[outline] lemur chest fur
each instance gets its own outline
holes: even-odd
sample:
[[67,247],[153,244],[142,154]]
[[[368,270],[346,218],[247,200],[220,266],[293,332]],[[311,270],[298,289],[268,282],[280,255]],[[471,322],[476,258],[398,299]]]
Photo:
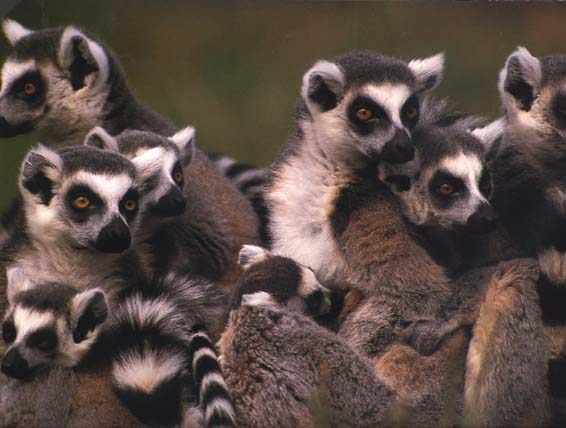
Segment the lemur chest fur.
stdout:
[[331,218],[342,190],[351,180],[350,174],[317,158],[304,146],[298,154],[293,156],[279,169],[274,178],[271,190],[268,195],[272,208],[272,222],[273,248],[276,253],[292,258],[300,263],[312,268],[323,282],[340,280],[341,273],[345,271],[345,264],[334,238],[331,223]]

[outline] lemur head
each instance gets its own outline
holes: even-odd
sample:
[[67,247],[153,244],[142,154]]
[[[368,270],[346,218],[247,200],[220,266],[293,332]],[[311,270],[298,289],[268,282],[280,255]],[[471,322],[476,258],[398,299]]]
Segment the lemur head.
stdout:
[[239,262],[244,270],[237,284],[231,308],[237,308],[241,304],[250,305],[259,304],[283,305],[292,310],[308,313],[313,316],[323,315],[331,308],[330,291],[320,283],[311,269],[296,262],[289,258],[275,255],[263,248],[252,245],[244,245],[240,251]]
[[534,159],[545,164],[552,164],[557,161],[565,161],[566,154],[566,55],[560,55],[537,58],[531,55],[527,49],[520,47],[509,56],[499,76],[499,90],[507,121],[507,134],[514,143],[522,144],[522,149],[532,155]]
[[143,196],[144,207],[152,213],[161,217],[177,216],[184,213],[186,202],[183,190],[185,182],[184,170],[195,156],[195,128],[188,126],[169,138],[150,132],[128,130],[115,137],[110,136],[105,130],[99,127],[94,128],[86,137],[85,144],[103,149],[118,150],[132,161],[138,171],[140,184],[140,191]]
[[2,360],[1,371],[8,376],[20,379],[28,378],[41,369],[54,366],[72,367],[79,363],[92,347],[95,342],[108,315],[108,306],[106,296],[101,289],[93,289],[79,293],[71,287],[59,284],[48,283],[38,285],[15,293],[10,300],[10,305],[2,325],[2,336],[7,348]]
[[3,21],[4,34],[12,46],[12,50],[2,68],[2,86],[0,90],[0,137],[9,137],[36,130],[41,140],[63,140],[76,133],[83,135],[97,123],[98,117],[102,114],[110,88],[108,83],[110,75],[116,71],[116,65],[108,51],[98,42],[88,35],[74,27],[56,28],[33,31],[25,28],[15,21],[7,19]]
[[319,61],[304,75],[301,95],[307,111],[303,116],[302,128],[311,128],[322,151],[329,159],[355,163],[366,157],[375,158],[389,162],[402,163],[413,159],[414,148],[410,135],[419,120],[419,107],[424,97],[442,81],[444,58],[442,53],[422,60],[413,60],[408,63],[371,52],[346,53],[332,61]]
[[91,250],[109,253],[120,253],[129,248],[131,241],[131,229],[135,230],[138,222],[139,195],[136,169],[133,163],[119,153],[85,146],[76,146],[64,148],[56,151],[38,144],[27,155],[22,165],[19,183],[24,205],[27,229],[32,239],[50,245],[63,245],[75,250]]
[[445,127],[425,126],[415,132],[414,139],[417,150],[417,167],[406,164],[408,176],[403,176],[402,170],[404,166],[382,164],[378,167],[381,180],[389,185],[401,201],[403,212],[410,222],[419,226],[427,226],[470,233],[487,233],[495,227],[496,215],[489,202],[491,194],[491,177],[487,164],[487,159],[502,134],[504,125],[503,120],[498,120],[484,127],[467,130],[457,126]]

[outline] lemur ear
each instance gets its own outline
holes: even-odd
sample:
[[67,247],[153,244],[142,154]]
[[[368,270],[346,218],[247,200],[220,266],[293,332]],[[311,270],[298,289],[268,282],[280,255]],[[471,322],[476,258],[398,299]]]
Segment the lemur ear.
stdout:
[[85,87],[92,89],[97,88],[105,84],[109,75],[109,61],[107,53],[101,45],[89,38],[73,26],[65,28],[60,41],[59,50],[59,60],[61,67],[67,71],[73,90],[77,91]]
[[33,285],[28,276],[23,269],[15,267],[10,268],[6,269],[7,291],[8,302],[12,303],[16,295],[22,292],[33,288]]
[[243,245],[239,253],[239,258],[238,262],[243,269],[247,269],[254,264],[266,260],[270,255],[271,257],[271,252],[264,248],[258,246],[252,245]]
[[58,184],[61,174],[63,161],[58,153],[43,145],[39,144],[29,151],[22,164],[20,176],[20,190],[23,196],[30,195],[41,203],[45,205],[49,204],[54,194],[54,189]]
[[182,164],[185,166],[191,162],[195,155],[196,148],[195,143],[195,139],[196,129],[190,126],[187,126],[179,131],[168,139],[176,144],[180,151],[182,156]]
[[101,149],[115,151],[119,151],[119,148],[116,139],[112,136],[104,129],[98,126],[92,129],[87,135],[85,139],[83,144],[88,146],[92,146]]
[[334,109],[343,96],[345,88],[345,78],[341,69],[334,63],[323,60],[317,62],[313,67],[304,74],[302,84],[301,94],[303,99],[311,111],[314,109],[320,111],[328,111]]
[[420,91],[428,92],[436,88],[441,82],[443,78],[445,62],[445,57],[444,53],[440,53],[433,56],[422,59],[414,59],[409,62],[408,66],[414,75]]
[[105,321],[108,315],[108,302],[105,294],[100,288],[96,288],[78,294],[73,298],[71,306],[71,323],[73,335],[73,342],[80,343],[86,339],[89,333],[93,331],[101,324]]
[[33,31],[24,27],[20,24],[14,20],[8,19],[4,19],[2,23],[2,28],[5,35],[8,40],[12,46],[16,44],[19,40],[28,35],[34,32]]
[[536,96],[541,82],[542,74],[541,63],[537,58],[531,55],[525,47],[520,47],[508,57],[504,66],[500,73],[498,87],[503,103],[507,105],[511,102],[520,109],[525,111],[529,111]]
[[483,127],[471,129],[468,132],[477,138],[484,146],[486,150],[486,153],[490,153],[496,145],[496,144],[500,139],[504,131],[505,127],[505,120],[501,118],[494,121]]

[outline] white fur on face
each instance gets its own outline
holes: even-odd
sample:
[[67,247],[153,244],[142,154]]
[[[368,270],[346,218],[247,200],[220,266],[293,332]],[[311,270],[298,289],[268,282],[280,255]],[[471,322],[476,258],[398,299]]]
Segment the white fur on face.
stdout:
[[371,84],[362,88],[361,93],[372,99],[382,107],[386,112],[390,120],[399,128],[404,128],[400,115],[402,107],[411,95],[410,89],[405,84],[398,84],[394,85],[390,84],[383,84],[379,85]]
[[37,66],[35,60],[27,60],[22,62],[18,62],[14,60],[8,59],[4,64],[2,68],[1,74],[2,80],[2,87],[0,91],[0,97],[6,94],[6,92],[10,89],[13,82],[14,82],[24,74],[37,69]]
[[13,314],[13,318],[17,333],[17,338],[15,343],[19,343],[30,334],[41,328],[45,327],[54,323],[55,319],[53,313],[44,311],[38,311],[30,308],[26,308],[19,306],[17,306]]

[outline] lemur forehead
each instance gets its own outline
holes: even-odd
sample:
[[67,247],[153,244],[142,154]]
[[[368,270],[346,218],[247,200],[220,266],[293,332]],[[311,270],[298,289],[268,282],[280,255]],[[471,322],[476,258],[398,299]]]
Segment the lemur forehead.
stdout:
[[33,58],[41,61],[44,60],[49,60],[57,64],[57,53],[60,39],[63,33],[64,29],[60,27],[58,28],[51,28],[34,31],[26,36],[18,40],[9,56],[9,58],[17,60],[23,60]]
[[23,61],[17,61],[12,59],[8,59],[4,64],[2,68],[1,76],[2,80],[2,87],[0,91],[0,96],[4,95],[8,91],[12,84],[14,82],[20,77],[26,73],[33,71],[37,69],[36,60],[30,59]]
[[68,308],[69,302],[76,292],[73,288],[62,284],[52,283],[38,285],[31,289],[23,291],[17,294],[14,299],[16,306],[42,312],[49,311],[60,314],[64,314]]
[[475,154],[469,153],[461,152],[455,155],[446,157],[441,161],[441,168],[444,170],[449,172],[453,175],[459,177],[468,177],[479,178],[483,169],[483,165],[480,159]]
[[539,58],[542,68],[542,85],[555,84],[553,83],[563,84],[566,77],[566,55],[553,55]]
[[370,83],[363,86],[360,90],[360,94],[368,96],[387,110],[394,112],[399,112],[402,108],[407,99],[411,96],[411,90],[406,84],[400,83],[395,84],[387,83],[376,84],[374,83]]
[[439,164],[441,160],[459,156],[460,154],[474,157],[478,159],[482,159],[485,151],[484,147],[478,140],[463,129],[459,129],[447,127],[445,128],[431,126],[418,129],[413,135],[413,139],[418,150],[420,162],[423,168]]
[[68,189],[74,186],[85,186],[89,188],[110,205],[121,200],[127,191],[131,189],[134,183],[134,179],[126,174],[116,174],[114,175],[93,173],[85,171],[78,171],[71,175],[66,177],[62,190],[64,192]]
[[398,84],[403,83],[410,87],[416,83],[413,75],[405,62],[397,59],[388,57],[369,51],[361,51],[359,52],[350,52],[338,57],[334,60],[344,72],[347,86],[361,86],[369,82],[376,83],[383,83]]
[[129,157],[137,156],[150,149],[157,147],[162,147],[168,151],[178,152],[177,146],[164,136],[150,132],[133,130],[129,130],[120,134],[117,138],[117,142],[122,153]]
[[136,171],[134,165],[124,156],[118,153],[107,150],[101,150],[94,147],[81,145],[83,146],[74,146],[61,149],[59,152],[63,160],[63,173],[67,175],[71,175],[77,172],[87,172],[99,175],[117,176],[126,175],[133,179],[136,177]]

